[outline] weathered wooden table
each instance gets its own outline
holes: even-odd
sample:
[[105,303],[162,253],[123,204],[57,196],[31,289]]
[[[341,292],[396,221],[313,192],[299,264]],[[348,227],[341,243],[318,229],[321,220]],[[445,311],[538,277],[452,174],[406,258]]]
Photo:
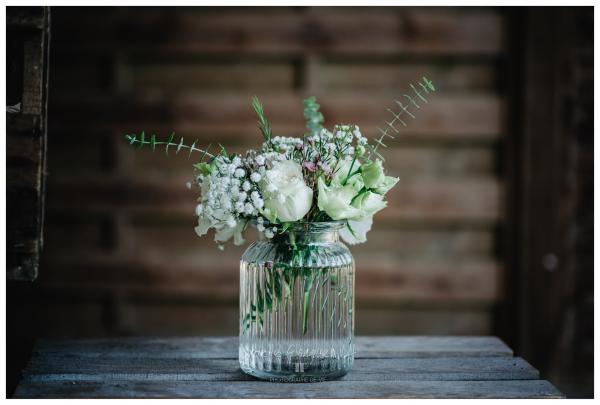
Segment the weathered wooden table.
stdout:
[[218,398],[529,398],[555,398],[564,396],[552,384],[539,378],[539,372],[521,358],[513,357],[511,349],[495,337],[357,337],[356,358],[353,370],[341,380],[312,383],[275,383],[259,381],[242,373],[237,360],[237,338],[231,337],[197,338],[142,338],[75,340],[42,340],[36,346],[29,364],[14,396],[21,398],[175,397]]

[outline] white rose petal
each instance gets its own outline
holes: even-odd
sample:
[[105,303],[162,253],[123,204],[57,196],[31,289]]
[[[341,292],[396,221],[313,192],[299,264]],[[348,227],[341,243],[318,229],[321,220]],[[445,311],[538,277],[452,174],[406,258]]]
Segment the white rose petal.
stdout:
[[367,232],[371,229],[372,223],[372,217],[368,217],[359,221],[349,220],[348,222],[352,230],[352,233],[347,226],[340,230],[340,236],[347,244],[353,245],[367,241],[366,236]]

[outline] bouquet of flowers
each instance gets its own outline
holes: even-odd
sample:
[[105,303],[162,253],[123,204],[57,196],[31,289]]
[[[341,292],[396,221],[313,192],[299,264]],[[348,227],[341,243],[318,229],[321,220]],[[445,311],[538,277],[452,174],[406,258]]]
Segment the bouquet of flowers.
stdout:
[[199,222],[195,229],[199,237],[214,229],[216,242],[221,250],[224,243],[232,239],[237,246],[245,242],[243,235],[251,222],[269,239],[277,233],[283,233],[294,223],[311,222],[345,221],[345,226],[340,235],[346,243],[354,244],[366,241],[366,234],[372,227],[373,215],[387,206],[385,195],[400,179],[386,174],[383,165],[384,159],[377,149],[386,146],[383,140],[398,132],[397,125],[406,125],[404,118],[413,117],[410,108],[420,108],[419,102],[427,102],[425,95],[435,90],[432,82],[424,77],[416,86],[411,85],[412,95],[404,94],[406,102],[395,101],[397,109],[388,109],[392,118],[371,142],[363,136],[358,125],[335,125],[331,130],[323,126],[324,118],[314,97],[304,99],[304,114],[307,130],[302,137],[274,136],[260,101],[254,96],[252,106],[258,117],[259,128],[263,138],[261,149],[248,151],[244,154],[231,154],[221,145],[219,152],[211,152],[210,147],[203,149],[197,147],[195,142],[189,145],[181,138],[177,143],[173,133],[167,141],[157,141],[155,134],[148,139],[144,133],[125,135],[129,142],[141,146],[164,146],[167,153],[171,147],[178,151],[200,152],[200,159],[193,166],[197,173],[193,185],[199,188],[200,194],[195,212]]

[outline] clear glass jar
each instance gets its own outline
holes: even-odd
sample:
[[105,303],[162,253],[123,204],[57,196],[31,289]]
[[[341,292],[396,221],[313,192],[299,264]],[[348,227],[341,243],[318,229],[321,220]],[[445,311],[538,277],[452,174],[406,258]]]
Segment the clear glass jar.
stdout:
[[346,225],[342,222],[297,223],[284,232],[267,239],[262,235],[258,241],[249,246],[242,256],[240,267],[240,321],[239,362],[243,371],[256,377],[273,381],[292,382],[311,382],[341,377],[349,371],[354,362],[354,260],[349,250],[339,239],[339,230]]

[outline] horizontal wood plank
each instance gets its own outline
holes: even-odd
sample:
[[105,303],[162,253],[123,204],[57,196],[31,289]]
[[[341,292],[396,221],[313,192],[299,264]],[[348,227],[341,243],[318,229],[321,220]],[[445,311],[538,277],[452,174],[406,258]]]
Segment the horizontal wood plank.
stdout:
[[[269,13],[259,9],[190,9],[185,12],[173,9],[147,9],[136,11],[136,19],[131,20],[125,12],[99,9],[97,13],[64,13],[57,24],[56,41],[63,52],[94,45],[94,50],[118,50],[137,53],[161,51],[171,53],[299,53],[304,52],[377,54],[402,53],[427,54],[497,54],[502,50],[501,17],[496,11],[483,10],[454,12],[445,9],[434,12],[411,8],[368,8],[356,13],[354,9],[309,9],[303,12],[280,8]],[[100,30],[105,19],[111,20],[111,31]]]
[[[238,143],[242,138],[255,144],[260,140],[255,115],[250,106],[251,93],[211,93],[200,92],[168,97],[164,94],[148,93],[133,97],[97,94],[93,99],[83,94],[58,95],[54,102],[56,110],[54,124],[51,129],[54,133],[68,132],[72,133],[91,126],[96,130],[107,130],[122,136],[127,133],[146,131],[148,135],[155,133],[162,138],[174,131],[192,140],[196,137],[202,143],[218,142],[225,145]],[[402,137],[440,137],[446,139],[477,139],[492,140],[498,138],[502,132],[501,121],[501,100],[498,96],[489,94],[453,95],[437,94],[431,97],[428,106],[419,110],[415,122],[407,121],[407,128],[402,128]],[[367,98],[338,93],[317,94],[328,127],[343,123],[354,123],[360,126],[364,136],[376,136],[376,126],[382,126],[392,118],[386,108],[394,108],[394,97],[399,98],[406,89],[402,88],[395,91],[395,96],[375,94]],[[305,130],[302,112],[302,96],[288,93],[258,94],[263,102],[266,114],[276,135],[301,136]]]
[[[111,381],[154,381],[158,383],[170,381],[217,381],[226,382],[255,380],[240,370],[238,359],[157,358],[143,355],[137,357],[126,357],[112,355],[93,358],[68,351],[60,355],[50,355],[42,354],[31,359],[25,374],[25,382],[52,382],[73,381],[77,382],[88,381],[106,382]],[[379,381],[383,374],[388,381],[430,381],[493,380],[529,380],[539,378],[539,373],[521,358],[503,357],[456,357],[450,358],[361,359],[357,357],[351,372],[342,379],[346,381]]]
[[337,59],[333,61],[323,61],[315,79],[318,81],[318,85],[329,91],[351,90],[356,91],[380,91],[392,93],[423,76],[430,78],[435,82],[436,90],[440,93],[465,92],[495,92],[497,76],[494,65],[481,63],[477,64],[443,63],[431,64],[392,60],[384,61],[356,61],[345,59]]
[[112,382],[87,382],[65,381],[61,383],[52,383],[34,382],[18,387],[15,396],[19,398],[240,398],[563,398],[562,394],[547,381],[539,380],[484,381],[387,381],[382,379],[378,381],[367,381],[358,383],[354,381],[334,381],[299,384],[250,381],[230,382],[226,384],[217,384],[211,381],[182,381],[157,383],[153,382],[124,381]]
[[[239,269],[239,255],[212,254],[208,256],[196,255],[187,260],[157,261],[133,258],[129,261],[105,255],[76,254],[68,256],[64,253],[61,259],[55,258],[45,263],[53,269],[60,269],[60,273],[50,269],[45,284],[49,287],[92,292],[109,291],[112,286],[117,286],[121,292],[143,297],[162,296],[199,297],[233,301],[238,297]],[[382,258],[374,263],[374,256],[357,256],[356,289],[356,299],[372,302],[406,303],[410,302],[490,304],[498,299],[499,293],[496,281],[501,268],[497,263],[485,260],[466,262],[413,262]]]
[[[49,336],[76,336],[87,337],[110,336],[116,334],[127,336],[155,335],[168,334],[172,336],[210,336],[215,334],[232,335],[239,333],[239,306],[237,297],[228,301],[203,295],[169,295],[156,293],[151,296],[133,293],[117,288],[98,290],[79,288],[66,289],[50,285],[43,287],[42,292],[46,302],[41,312],[44,318],[40,320]],[[356,304],[356,333],[377,335],[394,334],[427,334],[436,335],[449,334],[475,336],[490,334],[493,325],[489,305],[434,303],[425,302],[406,304],[373,304],[357,299]],[[105,326],[108,316],[115,321],[109,327]]]
[[254,89],[258,91],[273,90],[293,90],[295,86],[295,66],[291,63],[228,63],[213,63],[157,64],[145,63],[143,64],[133,64],[129,69],[128,74],[131,79],[130,89],[134,91],[149,91],[154,90],[187,92],[195,90],[217,89],[221,91]]
[[[67,353],[75,353],[82,356],[97,357],[115,356],[120,357],[186,358],[209,359],[238,359],[238,337],[224,336],[222,337],[137,337],[86,339],[42,339],[35,345],[34,352],[38,355],[50,355],[55,356]],[[496,337],[486,336],[363,336],[356,336],[356,359],[381,358],[399,358],[476,357],[495,357],[512,356],[512,350]]]

